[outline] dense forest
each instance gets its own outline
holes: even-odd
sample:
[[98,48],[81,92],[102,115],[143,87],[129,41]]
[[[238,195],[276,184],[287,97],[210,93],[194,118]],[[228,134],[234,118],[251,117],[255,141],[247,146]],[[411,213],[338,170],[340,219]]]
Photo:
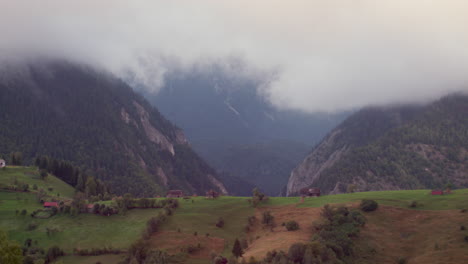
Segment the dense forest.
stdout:
[[162,194],[165,190],[174,188],[181,189],[189,193],[201,193],[209,189],[225,191],[224,186],[217,179],[216,172],[192,151],[181,130],[165,119],[157,110],[136,93],[125,83],[108,73],[97,71],[89,67],[61,61],[49,61],[24,64],[3,65],[0,75],[0,155],[6,158],[12,152],[22,152],[22,164],[32,164],[38,155],[46,155],[54,159],[65,160],[81,167],[84,173],[109,183],[114,193],[121,194],[129,192],[139,196],[147,196]]
[[[293,173],[291,178],[304,177],[307,165],[314,179],[307,184],[319,187],[325,192],[341,193],[348,191],[351,184],[351,189],[360,191],[398,189],[441,188],[447,185],[452,186],[464,187],[468,186],[467,172],[468,154],[468,95],[454,94],[443,98],[433,103],[423,106],[403,106],[388,108],[379,108],[365,109],[357,113],[345,121],[325,138]],[[318,160],[314,155],[323,154],[322,160]],[[294,193],[295,189],[289,188],[290,193]]]

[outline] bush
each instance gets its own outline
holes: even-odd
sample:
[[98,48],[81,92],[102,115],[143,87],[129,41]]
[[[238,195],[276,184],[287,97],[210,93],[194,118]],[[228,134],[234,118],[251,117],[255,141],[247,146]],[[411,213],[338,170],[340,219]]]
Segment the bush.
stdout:
[[285,223],[285,226],[288,231],[294,231],[299,229],[299,226],[297,222],[293,220],[291,221],[289,221]]
[[378,203],[376,201],[367,199],[365,199],[361,201],[360,207],[362,211],[367,212],[375,211],[378,207]]
[[273,215],[271,215],[270,211],[265,211],[264,213],[263,211],[262,223],[265,225],[269,225],[269,226],[273,225],[274,221],[274,219]]
[[287,254],[289,259],[295,263],[300,263],[302,262],[305,251],[305,245],[301,243],[294,243],[289,249],[288,254]]
[[216,224],[216,227],[220,228],[224,227],[224,225],[225,223],[223,218],[221,217],[220,216]]
[[407,262],[406,258],[402,257],[400,257],[397,261],[398,264],[406,264]]
[[52,246],[54,247],[49,248],[45,258],[45,263],[51,263],[56,259],[61,256],[64,256],[64,252],[58,247],[56,246]]
[[31,231],[36,229],[38,226],[38,224],[34,222],[30,223],[29,223],[27,227],[27,231]]
[[419,205],[417,201],[411,201],[409,205],[410,208],[415,208],[419,206],[417,205]]

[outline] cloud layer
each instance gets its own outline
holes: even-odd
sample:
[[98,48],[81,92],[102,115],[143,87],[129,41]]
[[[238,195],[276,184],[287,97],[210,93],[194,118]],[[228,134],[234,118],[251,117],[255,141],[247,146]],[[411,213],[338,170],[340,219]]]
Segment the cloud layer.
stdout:
[[164,74],[170,70],[215,63],[226,64],[232,72],[246,78],[263,78],[262,92],[278,107],[300,109],[306,111],[334,111],[374,104],[383,104],[429,100],[453,91],[468,90],[468,2],[461,0],[306,0],[302,1],[266,0],[246,0],[228,1],[210,0],[138,1],[110,0],[105,1],[83,0],[78,1],[48,0],[34,1],[0,1],[0,57],[21,57],[48,56],[64,58],[97,65],[122,76],[130,76],[156,89],[164,84]]

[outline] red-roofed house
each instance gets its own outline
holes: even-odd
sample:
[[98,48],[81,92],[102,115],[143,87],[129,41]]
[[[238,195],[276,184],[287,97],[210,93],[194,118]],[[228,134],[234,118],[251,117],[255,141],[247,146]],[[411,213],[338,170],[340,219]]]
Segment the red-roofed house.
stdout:
[[89,213],[93,213],[94,208],[94,204],[88,204],[87,206],[87,210]]
[[443,195],[444,194],[442,190],[432,190],[431,194],[434,195]]
[[60,205],[56,202],[44,202],[43,207],[46,208],[51,208],[53,207],[58,208],[59,206]]

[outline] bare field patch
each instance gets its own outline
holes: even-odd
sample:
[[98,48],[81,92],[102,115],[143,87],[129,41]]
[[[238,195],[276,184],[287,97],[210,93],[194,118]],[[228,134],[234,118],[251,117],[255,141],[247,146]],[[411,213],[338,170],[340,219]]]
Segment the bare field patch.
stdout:
[[376,263],[396,263],[396,259],[405,258],[409,264],[443,263],[448,264],[468,263],[468,244],[464,240],[464,236],[468,234],[466,231],[460,230],[460,225],[468,226],[468,213],[462,213],[458,210],[431,211],[413,210],[386,206],[382,206],[375,212],[365,214],[368,220],[368,222],[362,230],[358,243],[375,249],[376,252],[371,259]]
[[180,252],[184,247],[191,246],[198,246],[200,243],[200,249],[189,255],[190,258],[201,259],[210,259],[211,252],[215,252],[219,255],[224,249],[225,240],[223,238],[207,236],[199,234],[196,236],[192,234],[182,233],[171,231],[160,231],[153,235],[151,239],[150,243],[152,247],[167,250],[168,253],[172,254],[176,254]]
[[[257,209],[255,214],[257,221],[252,231],[248,233],[248,238],[249,246],[246,251],[244,256],[247,260],[252,256],[258,259],[262,259],[268,251],[275,250],[282,250],[287,252],[291,244],[298,242],[309,242],[314,232],[312,229],[312,223],[320,218],[320,214],[321,208],[299,208],[294,205],[284,206],[266,207]],[[275,221],[275,227],[271,229],[269,228],[264,228],[261,223],[262,215],[264,211],[270,211],[273,216]],[[280,224],[294,219],[299,224],[300,229],[296,231],[288,231]]]

